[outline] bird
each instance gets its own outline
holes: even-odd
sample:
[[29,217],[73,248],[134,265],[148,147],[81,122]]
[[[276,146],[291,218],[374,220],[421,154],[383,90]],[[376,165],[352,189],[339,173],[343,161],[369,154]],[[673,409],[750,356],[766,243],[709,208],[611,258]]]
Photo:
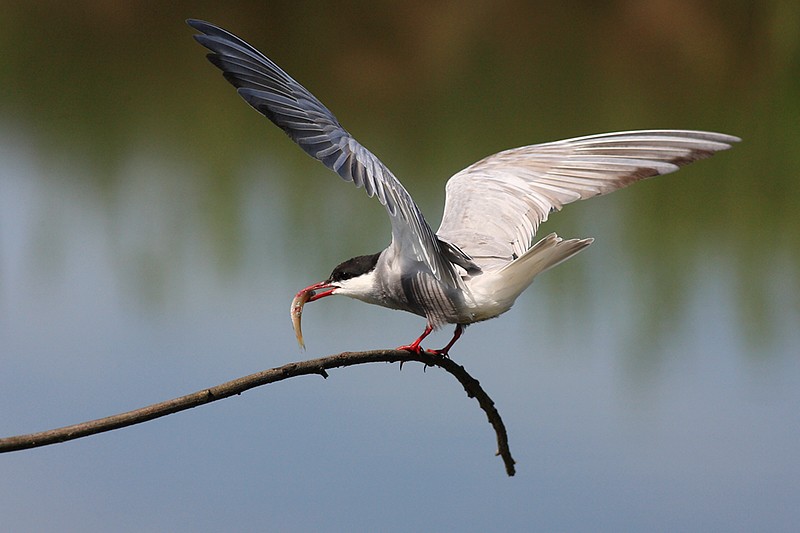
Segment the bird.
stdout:
[[[336,266],[328,278],[297,292],[290,311],[300,348],[304,346],[299,320],[305,303],[336,295],[418,315],[426,320],[424,331],[412,342],[396,349],[447,356],[468,325],[497,317],[509,310],[535,277],[579,253],[593,242],[592,238],[563,239],[554,233],[535,241],[536,230],[551,214],[569,203],[609,193],[644,179],[676,171],[680,167],[730,148],[740,138],[727,134],[690,130],[641,130],[604,133],[507,149],[484,158],[453,175],[446,183],[443,213],[439,229],[434,232],[413,198],[388,167],[344,129],[335,116],[325,105],[270,59],[236,35],[208,22],[189,18],[188,25],[199,32],[193,38],[209,51],[207,58],[236,89],[240,97],[284,131],[304,151],[384,205],[391,223],[391,243],[382,251],[349,259]],[[423,350],[422,343],[432,331],[448,324],[456,326],[450,341],[440,350]]]

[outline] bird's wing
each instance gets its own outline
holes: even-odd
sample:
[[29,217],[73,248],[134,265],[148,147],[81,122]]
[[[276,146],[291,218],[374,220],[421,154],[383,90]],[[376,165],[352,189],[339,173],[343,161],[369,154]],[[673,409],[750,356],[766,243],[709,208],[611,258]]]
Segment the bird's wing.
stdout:
[[314,96],[267,57],[241,39],[221,28],[200,20],[187,20],[188,25],[203,33],[195,36],[197,41],[212,52],[207,57],[237,89],[240,97],[278,126],[305,151],[357,187],[362,187],[370,197],[376,196],[388,211],[392,224],[392,246],[405,257],[425,263],[438,279],[456,287],[460,282],[450,261],[457,258],[457,250],[439,241],[408,192],[385,165],[346,131],[331,112]]
[[571,202],[611,192],[643,179],[675,171],[681,166],[706,158],[740,140],[733,136],[709,132],[681,130],[652,130],[600,134],[506,150],[482,159],[451,177],[446,186],[446,200],[442,222],[437,234],[442,239],[457,245],[482,268],[491,270],[503,266],[529,249],[538,226],[554,211]]

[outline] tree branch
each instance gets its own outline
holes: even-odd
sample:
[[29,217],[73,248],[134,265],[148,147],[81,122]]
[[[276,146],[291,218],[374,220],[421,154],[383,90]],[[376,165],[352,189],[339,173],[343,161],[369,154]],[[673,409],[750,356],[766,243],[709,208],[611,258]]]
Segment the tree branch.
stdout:
[[508,476],[513,476],[515,472],[515,462],[510,453],[506,429],[494,403],[478,382],[460,365],[447,358],[426,353],[414,354],[406,351],[388,350],[346,352],[316,359],[292,363],[259,372],[190,394],[134,410],[95,420],[31,434],[14,436],[0,439],[0,453],[45,446],[137,424],[235,395],[259,386],[302,375],[317,374],[327,378],[327,369],[377,362],[402,363],[416,361],[428,366],[438,367],[449,373],[459,381],[469,397],[476,399],[496,433],[498,446],[497,455],[502,456]]

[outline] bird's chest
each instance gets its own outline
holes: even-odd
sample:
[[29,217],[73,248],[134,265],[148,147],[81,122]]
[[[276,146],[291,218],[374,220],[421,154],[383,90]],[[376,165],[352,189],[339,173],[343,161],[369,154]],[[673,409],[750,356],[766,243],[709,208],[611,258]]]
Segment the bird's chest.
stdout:
[[425,317],[435,326],[445,323],[458,323],[460,294],[455,290],[446,286],[429,273],[418,271],[399,278],[387,291],[387,298],[394,308],[401,309]]
[[380,281],[376,295],[380,301],[375,303],[389,308],[402,310],[425,317],[435,326],[445,323],[455,323],[459,321],[461,305],[458,303],[463,299],[459,291],[447,286],[437,279],[423,263],[389,256],[383,264],[379,263],[379,273],[377,277]]

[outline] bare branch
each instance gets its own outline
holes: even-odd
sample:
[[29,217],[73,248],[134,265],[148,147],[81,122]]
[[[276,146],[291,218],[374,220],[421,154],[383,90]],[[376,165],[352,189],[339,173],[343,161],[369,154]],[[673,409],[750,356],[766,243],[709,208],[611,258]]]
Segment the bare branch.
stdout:
[[426,353],[414,354],[406,351],[388,350],[346,352],[316,359],[292,363],[259,372],[190,394],[134,410],[95,420],[31,434],[14,436],[0,439],[0,453],[45,446],[137,424],[235,395],[256,387],[302,375],[317,374],[327,378],[327,369],[377,362],[402,363],[414,361],[441,368],[455,377],[462,385],[468,396],[476,399],[496,432],[498,446],[497,455],[502,456],[508,476],[513,476],[515,472],[515,462],[509,451],[507,432],[494,403],[478,382],[460,365],[447,358]]

